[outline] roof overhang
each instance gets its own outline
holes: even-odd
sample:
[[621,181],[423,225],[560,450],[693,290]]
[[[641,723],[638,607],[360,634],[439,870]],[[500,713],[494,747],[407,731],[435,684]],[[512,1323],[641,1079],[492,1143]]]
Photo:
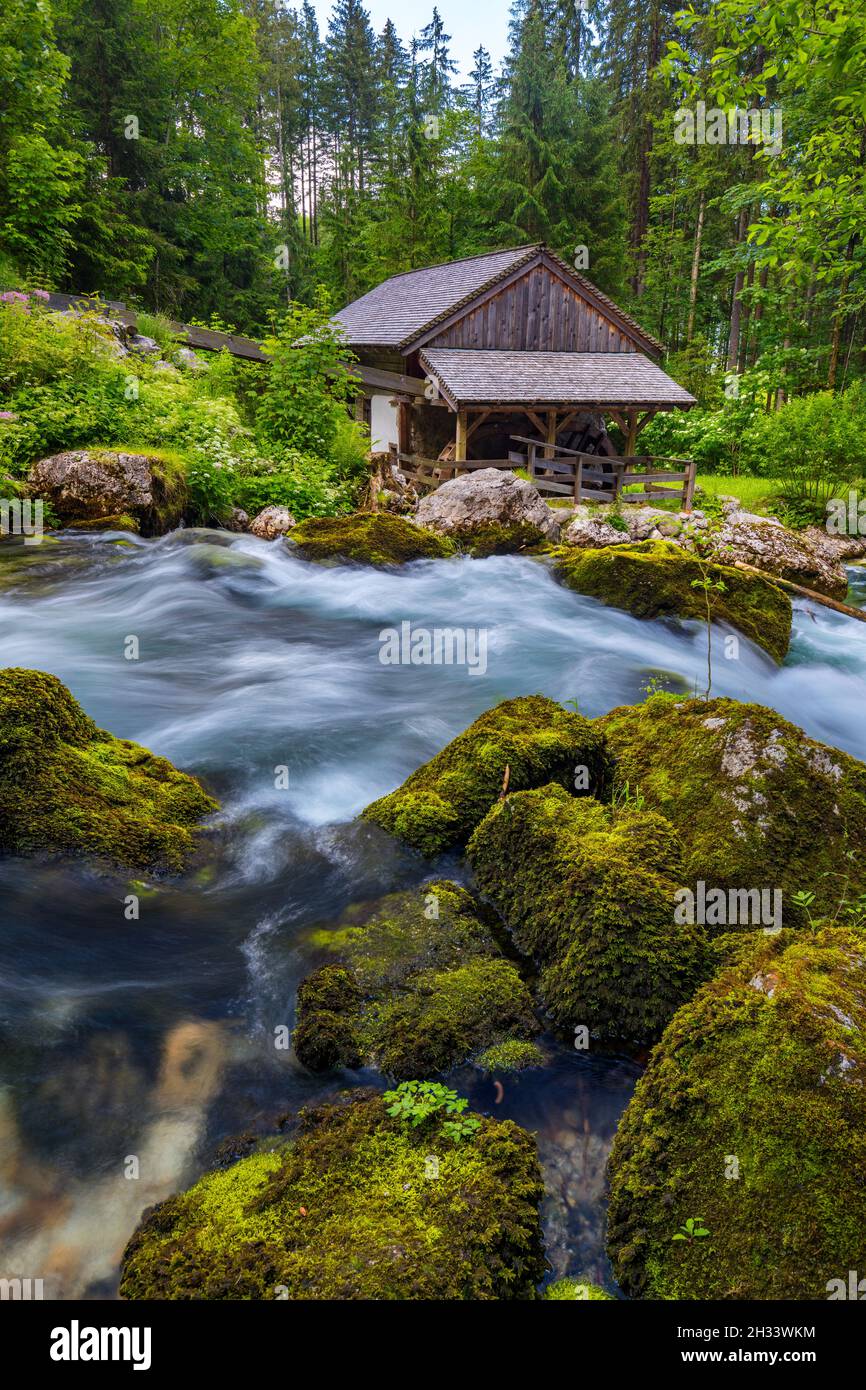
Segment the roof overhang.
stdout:
[[559,353],[450,349],[428,349],[420,352],[420,362],[451,409],[508,407],[666,410],[691,408],[697,400],[641,353]]

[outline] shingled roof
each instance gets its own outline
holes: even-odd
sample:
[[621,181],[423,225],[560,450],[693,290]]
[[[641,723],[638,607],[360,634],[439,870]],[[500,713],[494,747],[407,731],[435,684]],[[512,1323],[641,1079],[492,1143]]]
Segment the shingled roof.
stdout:
[[532,244],[457,260],[392,276],[338,312],[334,319],[344,329],[349,343],[356,347],[383,347],[405,351],[423,335],[524,266],[529,266],[543,256],[547,256],[561,274],[603,307],[641,342],[652,350],[663,352],[663,346],[587,279],[542,244]]
[[582,405],[589,407],[617,406],[647,408],[688,408],[696,403],[696,399],[639,352],[584,353],[433,349],[420,352],[420,361],[427,372],[435,378],[444,397],[455,410],[468,406],[500,405],[537,406]]
[[533,245],[476,256],[399,274],[391,277],[341,310],[335,318],[345,331],[351,344],[359,346],[380,346],[398,348],[412,341],[440,318],[451,313],[464,302],[468,302],[524,263],[532,260],[539,248]]

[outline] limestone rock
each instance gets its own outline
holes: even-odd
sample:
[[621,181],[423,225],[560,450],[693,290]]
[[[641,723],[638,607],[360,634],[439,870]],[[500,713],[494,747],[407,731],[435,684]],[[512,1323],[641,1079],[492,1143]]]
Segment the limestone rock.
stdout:
[[554,541],[559,537],[560,521],[531,484],[508,471],[490,468],[473,471],[446,482],[420,502],[415,518],[417,524],[460,540],[471,540],[493,529],[500,534],[503,549],[510,537],[513,542],[508,548],[515,549],[533,541]]
[[160,456],[105,449],[86,449],[60,453],[38,461],[30,470],[29,485],[35,494],[48,501],[63,523],[82,522],[118,515],[134,517],[144,535],[161,534],[174,528],[182,517],[187,498],[187,490],[182,468]]
[[289,533],[296,525],[295,519],[291,512],[286,507],[278,505],[271,505],[262,510],[249,525],[248,530],[261,539],[272,540]]

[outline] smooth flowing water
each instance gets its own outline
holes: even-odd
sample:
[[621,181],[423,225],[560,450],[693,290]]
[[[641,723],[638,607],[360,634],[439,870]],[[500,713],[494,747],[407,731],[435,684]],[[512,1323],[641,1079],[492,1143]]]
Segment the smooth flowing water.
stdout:
[[[577,704],[589,716],[640,698],[648,676],[664,676],[670,688],[704,689],[707,635],[700,625],[641,621],[560,588],[543,561],[515,557],[414,563],[401,572],[311,565],[293,558],[284,545],[208,531],[182,531],[157,541],[71,534],[34,546],[0,545],[0,665],[36,667],[57,674],[101,727],[141,743],[204,779],[222,803],[205,855],[185,877],[142,890],[139,921],[124,918],[125,880],[87,867],[7,859],[0,870],[0,1276],[44,1279],[46,1297],[114,1297],[119,1253],[144,1210],[208,1168],[220,1141],[345,1085],[383,1083],[368,1072],[314,1078],[275,1044],[275,1029],[292,1024],[295,989],[309,966],[302,933],[354,903],[445,873],[467,877],[457,858],[432,866],[354,818],[363,805],[393,787],[483,711],[507,696],[537,692]],[[505,1083],[501,1098],[492,1081],[467,1068],[451,1080],[477,1106],[537,1131],[548,1189],[544,1218],[554,1273],[575,1273],[610,1282],[603,1251],[603,1170],[613,1133],[640,1070],[626,1058],[577,1053],[551,1042],[552,1066]],[[726,655],[722,630],[714,638],[714,692],[767,703],[820,739],[866,759],[866,624],[797,602],[793,646],[782,670],[742,638],[736,660]],[[485,630],[487,670],[475,675],[467,666],[382,664],[380,633],[401,624]],[[865,576],[852,570],[853,602],[866,600]]]

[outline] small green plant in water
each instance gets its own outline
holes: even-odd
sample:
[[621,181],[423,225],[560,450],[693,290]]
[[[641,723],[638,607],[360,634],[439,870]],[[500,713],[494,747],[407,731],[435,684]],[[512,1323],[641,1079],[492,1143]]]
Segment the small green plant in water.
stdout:
[[480,1121],[477,1117],[463,1115],[469,1101],[440,1083],[414,1080],[401,1083],[396,1089],[387,1091],[384,1096],[389,1116],[402,1121],[413,1128],[417,1128],[433,1116],[439,1114],[446,1116],[440,1130],[441,1135],[457,1143],[472,1138],[480,1127]]
[[707,1238],[710,1234],[710,1230],[703,1224],[703,1218],[697,1217],[688,1219],[671,1238],[675,1241],[687,1241],[690,1245],[697,1239]]

